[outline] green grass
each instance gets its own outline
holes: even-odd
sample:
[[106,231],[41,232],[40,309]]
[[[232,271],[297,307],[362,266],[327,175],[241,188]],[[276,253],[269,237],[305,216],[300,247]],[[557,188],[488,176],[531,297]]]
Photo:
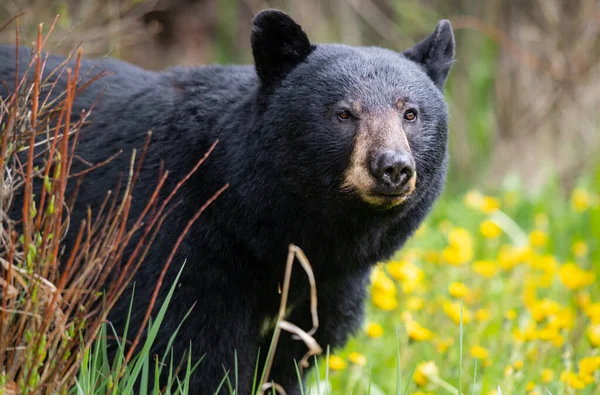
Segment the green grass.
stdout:
[[[129,319],[127,320],[124,331],[120,336],[115,331],[113,327],[108,324],[103,324],[95,342],[83,355],[82,361],[76,381],[71,393],[76,395],[104,394],[110,390],[114,393],[131,394],[137,381],[140,385],[138,394],[159,394],[158,376],[168,367],[168,377],[164,394],[187,394],[190,376],[201,364],[202,358],[193,365],[191,352],[187,353],[184,367],[179,375],[173,375],[181,356],[174,356],[171,352],[167,351],[160,360],[150,352],[152,345],[156,339],[160,326],[163,321],[183,267],[182,266],[154,320],[150,320],[147,330],[147,335],[139,353],[125,366],[125,358],[126,352],[122,343],[117,341],[118,350],[113,361],[109,361],[108,343],[107,339],[109,332],[117,339],[127,337],[129,326]],[[179,326],[171,335],[167,347],[169,351],[179,330]],[[154,381],[150,381],[150,369],[154,369]],[[130,304],[129,315],[130,317],[132,304]],[[134,292],[132,299],[136,296]]]

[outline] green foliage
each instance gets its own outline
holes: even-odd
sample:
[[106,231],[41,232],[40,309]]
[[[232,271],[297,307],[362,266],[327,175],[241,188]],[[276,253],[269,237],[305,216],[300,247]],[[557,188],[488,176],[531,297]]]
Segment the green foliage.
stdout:
[[[190,376],[201,362],[202,358],[192,365],[192,355],[189,351],[184,359],[186,363],[182,374],[175,375],[175,371],[179,366],[174,360],[185,356],[174,356],[171,351],[172,344],[179,331],[179,327],[174,331],[169,340],[166,354],[160,359],[150,352],[166,313],[183,267],[183,264],[167,295],[154,321],[149,324],[145,341],[139,352],[129,363],[125,365],[125,349],[122,343],[118,342],[118,350],[113,361],[109,361],[107,336],[110,328],[115,338],[120,338],[108,324],[103,324],[93,346],[87,349],[83,354],[82,361],[76,381],[71,393],[79,395],[104,394],[113,391],[126,394],[133,393],[135,383],[139,380],[139,394],[187,394]],[[165,392],[160,392],[158,379],[165,369],[168,369],[167,381],[165,387]],[[122,338],[127,338],[129,323],[128,319]],[[154,369],[155,382],[150,382],[150,369]],[[129,316],[132,314],[130,304]]]

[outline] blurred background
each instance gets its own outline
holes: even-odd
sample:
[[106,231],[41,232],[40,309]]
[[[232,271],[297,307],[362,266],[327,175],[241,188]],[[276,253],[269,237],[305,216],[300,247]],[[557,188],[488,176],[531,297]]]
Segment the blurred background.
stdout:
[[[292,1],[229,0],[1,0],[0,21],[6,21],[21,13],[20,30],[23,42],[31,45],[39,22],[44,22],[47,30],[56,15],[60,15],[48,49],[65,55],[81,44],[86,56],[111,56],[121,58],[146,68],[157,70],[176,65],[197,65],[211,63],[252,63],[249,40],[253,14],[268,7],[284,9],[304,27],[313,42],[339,42],[355,45],[376,45],[398,50],[404,49],[433,31],[438,19],[449,18],[455,30],[457,45],[457,62],[451,74],[446,92],[451,108],[451,169],[447,192],[463,192],[469,186],[477,185],[477,189],[492,190],[516,188],[532,193],[542,191],[544,186],[552,183],[558,191],[569,191],[582,176],[600,181],[600,0],[314,0]],[[0,42],[15,42],[15,23],[0,33]]]

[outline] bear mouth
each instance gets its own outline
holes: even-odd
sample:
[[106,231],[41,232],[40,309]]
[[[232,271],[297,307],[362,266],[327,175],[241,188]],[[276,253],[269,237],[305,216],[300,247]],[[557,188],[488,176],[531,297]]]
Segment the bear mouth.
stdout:
[[363,200],[371,205],[381,208],[389,208],[397,206],[403,203],[410,197],[411,193],[410,192],[394,193],[396,194],[386,193],[382,193],[371,193],[363,195],[362,198]]

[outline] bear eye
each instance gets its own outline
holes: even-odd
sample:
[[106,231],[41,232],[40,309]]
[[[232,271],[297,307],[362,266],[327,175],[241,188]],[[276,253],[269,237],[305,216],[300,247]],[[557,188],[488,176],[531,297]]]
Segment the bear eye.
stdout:
[[337,113],[337,115],[338,119],[343,121],[345,120],[349,120],[352,116],[347,110],[344,110]]
[[410,122],[414,121],[417,117],[417,113],[416,110],[410,109],[404,113],[404,119]]

